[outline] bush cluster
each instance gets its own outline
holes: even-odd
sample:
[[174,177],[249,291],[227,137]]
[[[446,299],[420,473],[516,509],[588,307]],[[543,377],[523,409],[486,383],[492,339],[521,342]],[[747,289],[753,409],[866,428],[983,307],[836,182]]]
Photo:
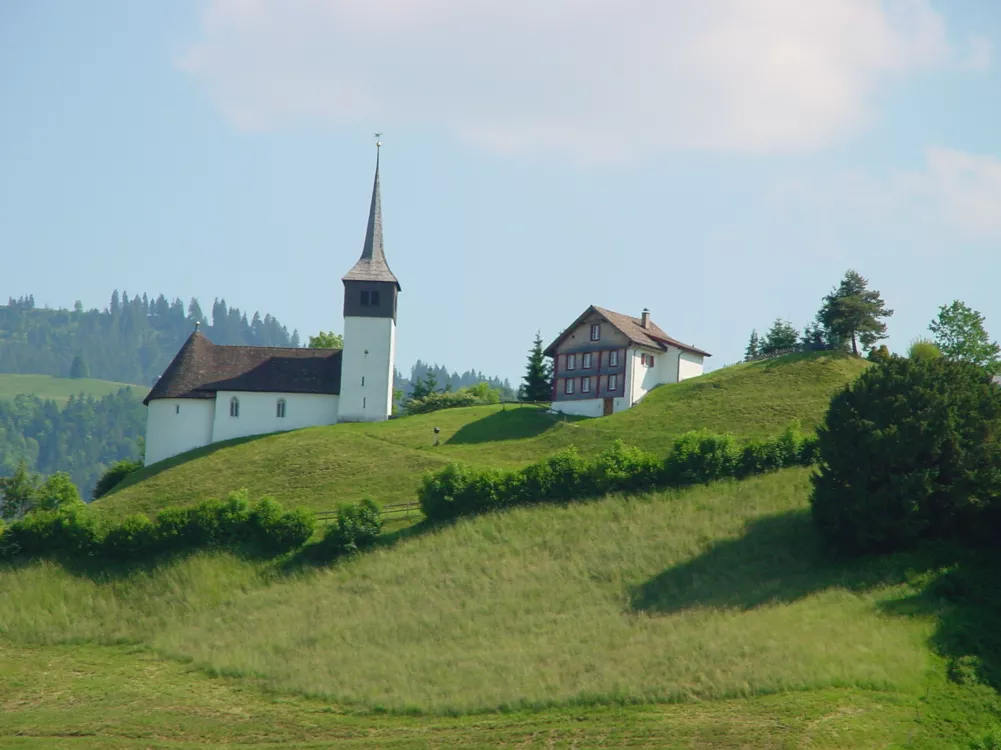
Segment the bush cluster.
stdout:
[[144,463],[140,460],[124,459],[112,464],[102,475],[98,480],[92,493],[92,499],[96,500],[104,496],[120,483],[128,475],[144,467]]
[[664,460],[617,440],[610,448],[591,459],[584,458],[571,446],[543,460],[516,471],[476,469],[455,462],[425,477],[417,494],[421,507],[428,519],[443,520],[504,507],[544,501],[568,501],[598,496],[613,492],[637,492],[666,487],[705,483],[731,477],[742,477],[795,465],[810,465],[817,455],[815,438],[803,438],[797,424],[793,423],[777,439],[753,441],[741,446],[730,436],[700,431],[686,433],[677,439]]
[[869,369],[834,397],[818,433],[819,471],[813,478],[812,514],[819,530],[834,549],[846,553],[890,552],[910,547],[924,539],[952,539],[962,543],[991,542],[1001,527],[1001,390],[983,367],[942,357],[893,357]]
[[271,555],[278,555],[297,549],[306,543],[314,531],[315,521],[312,514],[302,509],[286,511],[273,499],[265,498],[253,505],[249,502],[246,489],[231,493],[225,500],[207,500],[191,507],[165,508],[153,520],[142,514],[130,516],[116,524],[102,523],[102,519],[82,502],[68,505],[52,510],[35,511],[3,530],[0,539],[0,551],[7,556],[94,556],[120,560],[133,560],[164,552],[178,552],[207,547],[246,546]]
[[338,509],[335,521],[327,529],[318,549],[322,555],[332,558],[352,554],[373,544],[381,533],[383,523],[378,505],[367,497],[358,504],[342,504]]

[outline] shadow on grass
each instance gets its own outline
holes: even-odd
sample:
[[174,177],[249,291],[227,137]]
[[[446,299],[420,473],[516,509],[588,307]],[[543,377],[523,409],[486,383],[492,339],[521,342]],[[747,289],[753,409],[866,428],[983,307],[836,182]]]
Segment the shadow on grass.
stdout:
[[261,438],[274,436],[272,433],[238,437],[197,448],[160,461],[150,466],[146,466],[127,475],[106,494],[90,503],[98,506],[104,500],[111,497],[116,493],[138,483],[156,476],[165,471],[195,459],[210,455],[222,449],[249,442]]
[[1001,691],[1001,551],[976,552],[943,543],[929,544],[911,552],[849,560],[837,560],[826,554],[807,510],[764,517],[748,523],[742,537],[717,543],[695,559],[662,572],[631,591],[632,610],[668,614],[701,607],[742,610],[792,602],[835,587],[859,593],[881,587],[909,583],[912,594],[878,604],[880,611],[890,616],[934,616],[938,623],[930,645],[949,662],[949,678],[962,684],[981,683]]
[[534,408],[522,406],[515,406],[511,408],[499,409],[483,418],[462,426],[445,443],[452,445],[473,444],[511,440],[517,440],[535,437],[551,429],[558,419],[541,408]]

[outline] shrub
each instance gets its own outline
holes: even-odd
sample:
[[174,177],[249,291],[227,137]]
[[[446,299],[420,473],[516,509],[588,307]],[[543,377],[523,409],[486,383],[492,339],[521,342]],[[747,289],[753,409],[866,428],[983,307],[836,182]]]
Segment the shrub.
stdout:
[[[304,508],[298,508],[285,512],[281,512],[281,506],[272,499],[264,498],[250,514],[250,522],[252,529],[253,541],[264,551],[276,554],[283,554],[303,546],[311,537],[315,529],[315,516]],[[279,512],[275,513],[276,506]]]
[[352,554],[373,544],[381,533],[382,519],[378,505],[371,499],[367,498],[358,504],[343,504],[339,507],[335,521],[328,528],[321,543],[323,550],[332,557]]
[[611,447],[597,456],[592,467],[592,490],[596,495],[615,491],[638,492],[653,489],[660,481],[661,463],[653,456],[637,448],[624,445],[621,440],[616,440]]
[[938,358],[942,356],[941,352],[935,343],[928,339],[919,338],[914,340],[910,345],[908,355],[910,359],[918,361],[927,361]]
[[109,529],[104,539],[103,552],[110,557],[120,559],[135,559],[151,554],[158,548],[157,529],[153,522],[142,513],[125,518],[120,524]]
[[453,462],[437,472],[426,474],[418,491],[418,499],[422,510],[428,518],[442,520],[456,517],[463,512],[460,507],[464,493],[471,480],[473,472],[469,467]]
[[111,465],[98,480],[92,493],[92,499],[95,500],[105,495],[121,482],[125,477],[143,467],[143,462],[139,460],[124,459]]
[[683,485],[698,483],[708,483],[726,477],[734,476],[739,463],[739,453],[733,438],[728,435],[716,435],[703,430],[687,432],[676,439],[668,456],[664,462],[664,477],[668,484]]
[[897,358],[872,367],[834,397],[818,434],[819,471],[813,478],[812,515],[821,533],[835,548],[847,552],[891,551],[908,547],[924,538],[958,538],[965,541],[997,530],[998,497],[1001,492],[1001,389],[993,384],[989,372],[975,365],[941,358],[926,360]]
[[407,414],[422,414],[444,409],[464,407],[478,405],[484,402],[469,392],[461,391],[442,393],[432,393],[422,398],[412,400],[407,403],[406,410]]
[[79,556],[96,554],[103,539],[101,524],[86,505],[80,504],[54,510],[33,512],[8,527],[4,535],[4,542],[9,554],[29,556],[65,555]]

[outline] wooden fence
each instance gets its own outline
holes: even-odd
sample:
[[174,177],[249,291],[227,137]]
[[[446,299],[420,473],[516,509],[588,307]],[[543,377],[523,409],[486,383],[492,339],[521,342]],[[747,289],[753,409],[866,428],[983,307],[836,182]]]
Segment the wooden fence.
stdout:
[[[380,508],[380,515],[385,516],[407,517],[413,512],[420,513],[420,505],[418,501],[405,502],[387,505]],[[337,510],[326,510],[314,512],[314,515],[318,523],[328,523],[336,520]]]

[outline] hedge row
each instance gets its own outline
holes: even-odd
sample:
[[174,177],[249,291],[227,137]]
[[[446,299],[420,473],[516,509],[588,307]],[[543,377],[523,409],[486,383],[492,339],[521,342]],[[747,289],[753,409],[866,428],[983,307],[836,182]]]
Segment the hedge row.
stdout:
[[590,460],[581,457],[572,446],[544,460],[515,471],[476,469],[455,463],[425,477],[418,492],[420,506],[428,519],[443,520],[509,506],[548,501],[568,501],[599,496],[612,492],[636,492],[710,482],[726,478],[740,478],[789,466],[813,464],[817,458],[816,437],[803,438],[795,421],[777,439],[752,441],[740,446],[730,435],[718,435],[703,431],[690,432],[678,437],[667,457],[662,459],[618,441],[609,449]]
[[9,556],[19,555],[34,557],[56,555],[95,556],[123,560],[137,559],[168,551],[183,551],[206,547],[247,545],[267,554],[278,555],[303,546],[313,533],[316,524],[313,515],[303,509],[285,510],[273,499],[265,498],[252,506],[248,500],[246,489],[231,493],[225,500],[207,500],[190,507],[163,509],[153,520],[142,514],[130,516],[116,524],[109,524],[82,502],[64,506],[54,510],[33,512],[6,528],[0,537],[0,551]]

